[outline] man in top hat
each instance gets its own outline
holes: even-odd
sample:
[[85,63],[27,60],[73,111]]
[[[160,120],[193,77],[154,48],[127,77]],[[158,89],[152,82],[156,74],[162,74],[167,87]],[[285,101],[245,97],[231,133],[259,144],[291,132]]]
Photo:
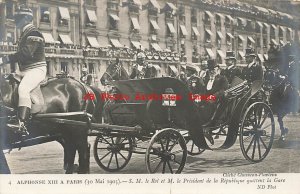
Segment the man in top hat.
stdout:
[[45,41],[43,36],[41,32],[32,24],[33,16],[32,10],[25,5],[21,5],[17,10],[15,16],[15,22],[17,29],[20,29],[21,33],[18,43],[18,47],[16,52],[0,59],[0,65],[10,63],[18,63],[22,79],[18,89],[19,98],[18,111],[18,115],[19,121],[18,125],[20,130],[24,135],[28,134],[26,127],[26,123],[29,118],[31,106],[30,92],[40,84],[46,77],[47,67],[45,59]]
[[226,63],[226,68],[222,73],[227,79],[229,83],[231,83],[234,77],[241,77],[241,70],[236,67],[236,59],[233,51],[227,51],[226,54],[226,59],[225,57]]
[[141,79],[145,78],[146,74],[146,71],[152,66],[149,64],[147,64],[145,60],[146,56],[143,52],[139,52],[136,57],[136,64],[134,64],[132,72],[130,76],[130,79]]
[[251,83],[256,80],[262,80],[263,78],[263,69],[261,65],[257,60],[257,57],[255,53],[254,49],[250,48],[247,48],[246,51],[245,55],[246,63],[249,65],[243,69],[242,74],[243,79],[247,80],[250,84]]

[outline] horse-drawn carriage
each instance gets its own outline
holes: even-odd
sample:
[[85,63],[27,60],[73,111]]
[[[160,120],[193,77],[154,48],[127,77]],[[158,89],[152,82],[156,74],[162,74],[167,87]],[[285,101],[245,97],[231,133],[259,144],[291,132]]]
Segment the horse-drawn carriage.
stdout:
[[[186,143],[191,142],[201,149],[211,149],[208,145],[206,139],[207,134],[222,135],[226,137],[224,143],[219,149],[231,148],[239,135],[242,152],[246,159],[252,162],[258,162],[264,159],[270,151],[273,141],[275,128],[272,112],[266,104],[255,97],[261,86],[261,82],[257,82],[248,88],[243,81],[226,91],[228,99],[226,107],[226,120],[218,126],[211,125],[205,118],[205,109],[201,109],[194,101],[189,98],[190,91],[184,83],[174,78],[165,77],[148,79],[117,81],[111,82],[123,96],[128,94],[128,98],[108,103],[104,108],[110,122],[102,124],[95,121],[92,114],[85,111],[77,111],[60,113],[54,112],[34,114],[32,120],[39,127],[57,126],[59,134],[50,132],[43,136],[38,135],[26,140],[11,138],[13,136],[6,136],[6,149],[34,145],[55,140],[58,141],[60,136],[55,136],[64,132],[64,128],[81,128],[81,135],[96,136],[94,147],[94,156],[99,166],[108,171],[118,171],[127,165],[133,153],[144,153],[148,172],[153,173],[160,171],[164,173],[180,173],[184,167],[188,153],[195,154],[192,150],[188,151]],[[220,127],[228,127],[226,134],[218,132]],[[84,159],[89,155],[82,155]],[[6,135],[11,133],[1,133]]]
[[[164,173],[180,173],[185,165],[187,154],[194,155],[200,153],[205,149],[211,149],[206,140],[207,135],[219,135],[225,136],[224,143],[216,149],[225,149],[231,147],[239,136],[241,149],[243,154],[246,159],[252,162],[258,162],[263,160],[268,154],[271,148],[274,137],[275,129],[274,119],[271,109],[263,100],[256,96],[258,92],[261,88],[262,82],[257,81],[249,87],[245,82],[240,82],[226,91],[227,97],[224,114],[227,115],[222,122],[217,125],[213,122],[214,118],[209,118],[205,115],[207,110],[205,103],[201,107],[190,98],[191,92],[184,83],[177,79],[167,77],[163,78],[158,78],[138,80],[113,81],[112,84],[117,90],[120,96],[127,95],[126,99],[120,99],[107,104],[105,108],[110,124],[128,126],[133,127],[137,126],[142,127],[140,131],[129,134],[125,131],[124,133],[106,133],[99,135],[96,139],[94,146],[94,156],[99,166],[108,171],[116,171],[125,167],[129,161],[132,153],[145,154],[145,160],[148,172],[153,173],[160,171]],[[219,128],[228,128],[225,134]],[[224,111],[223,108],[218,108],[214,111]],[[189,143],[194,142],[187,147]],[[198,149],[194,149],[197,145]]]

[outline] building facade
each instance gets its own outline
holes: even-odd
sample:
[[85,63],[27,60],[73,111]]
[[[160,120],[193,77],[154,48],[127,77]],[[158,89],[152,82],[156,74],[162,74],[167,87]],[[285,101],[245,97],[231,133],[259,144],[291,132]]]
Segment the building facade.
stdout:
[[[140,49],[145,50],[148,62],[156,65],[158,72],[158,76],[165,76],[170,75],[171,71],[180,71],[181,62],[199,64],[203,61],[213,57],[220,65],[224,64],[226,51],[235,51],[239,66],[244,64],[244,50],[250,46],[256,50],[261,61],[267,58],[267,53],[270,44],[282,45],[293,40],[297,29],[297,20],[295,16],[279,11],[238,1],[222,1],[213,3],[209,1],[199,0],[105,0],[70,0],[66,1],[48,0],[27,0],[26,2],[33,11],[34,15],[34,23],[43,33],[46,43],[46,53],[48,68],[48,74],[52,76],[63,71],[76,78],[80,77],[82,67],[86,66],[88,70],[94,77],[95,84],[99,86],[98,80],[112,60],[119,57],[128,72],[131,72],[131,68],[134,61],[134,51]],[[16,51],[16,41],[19,34],[15,28],[13,17],[15,8],[19,2],[15,0],[0,0],[0,56]],[[8,72],[10,66],[5,66],[3,71]]]

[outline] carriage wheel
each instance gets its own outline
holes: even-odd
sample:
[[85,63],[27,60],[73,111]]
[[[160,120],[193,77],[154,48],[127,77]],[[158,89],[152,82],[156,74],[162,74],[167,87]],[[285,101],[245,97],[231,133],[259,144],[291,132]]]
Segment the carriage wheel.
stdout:
[[258,102],[251,104],[244,114],[241,126],[240,131],[239,137],[241,150],[244,156],[248,161],[253,162],[259,162],[263,160],[268,154],[271,149],[273,143],[275,131],[275,124],[273,114],[269,106],[262,102]]
[[187,156],[187,152],[186,143],[184,137],[176,130],[169,128],[160,131],[153,136],[146,151],[145,160],[147,169],[149,173],[156,173],[160,171],[163,173],[179,173],[183,170],[186,160]]
[[202,149],[195,145],[195,144],[192,139],[188,138],[186,138],[186,141],[187,153],[192,156],[199,155],[205,151],[205,149]]
[[120,136],[106,136],[98,135],[94,143],[94,157],[98,165],[103,169],[109,172],[113,172],[118,171],[124,168],[128,163],[132,155],[132,149],[133,147],[132,142],[132,138],[128,137]]

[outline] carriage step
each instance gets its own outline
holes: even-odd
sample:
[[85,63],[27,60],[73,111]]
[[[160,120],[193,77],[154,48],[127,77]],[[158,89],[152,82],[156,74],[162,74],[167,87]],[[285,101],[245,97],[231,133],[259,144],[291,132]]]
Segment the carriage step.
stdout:
[[20,141],[10,144],[10,149],[25,147],[27,147],[35,145],[49,142],[54,141],[59,139],[61,137],[58,135],[55,135],[51,136],[41,136],[33,138],[28,139],[24,139]]

